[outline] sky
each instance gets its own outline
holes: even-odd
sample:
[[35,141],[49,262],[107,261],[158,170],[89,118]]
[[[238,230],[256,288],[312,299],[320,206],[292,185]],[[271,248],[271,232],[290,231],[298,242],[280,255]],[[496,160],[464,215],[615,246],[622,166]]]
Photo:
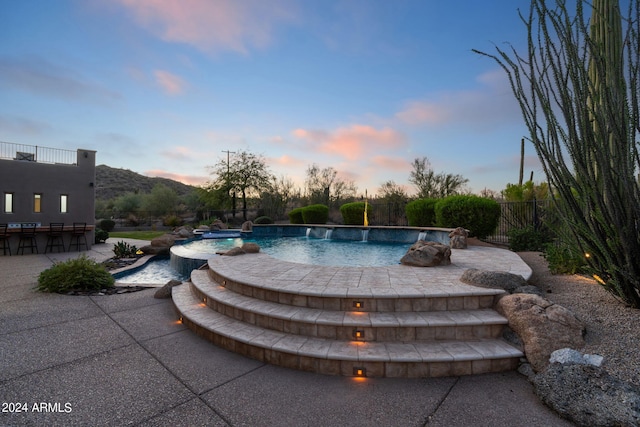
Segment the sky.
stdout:
[[[380,185],[391,180],[415,192],[409,181],[413,159],[427,157],[434,171],[459,174],[468,179],[468,190],[477,193],[484,189],[499,191],[519,180],[520,140],[528,134],[504,72],[491,60],[473,52],[472,48],[492,53],[509,42],[522,53],[527,31],[517,12],[527,13],[529,0],[456,1],[413,0],[0,0],[0,141],[73,150],[84,149],[97,150],[97,163],[200,186],[211,180],[212,166],[227,158],[225,151],[247,151],[263,156],[272,174],[289,178],[302,187],[308,166],[333,167],[342,179],[355,182],[359,193],[375,194]],[[534,182],[545,180],[534,149],[526,143],[525,177],[534,171]]]

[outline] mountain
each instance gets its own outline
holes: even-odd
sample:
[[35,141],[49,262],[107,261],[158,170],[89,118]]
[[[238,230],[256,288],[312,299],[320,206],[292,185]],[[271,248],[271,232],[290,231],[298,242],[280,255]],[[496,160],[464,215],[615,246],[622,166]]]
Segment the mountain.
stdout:
[[185,184],[166,178],[152,177],[154,178],[144,176],[130,170],[113,168],[105,165],[98,165],[96,168],[96,200],[110,200],[129,192],[144,194],[151,192],[152,188],[158,184],[162,184],[174,190],[180,197],[190,193],[197,187]]

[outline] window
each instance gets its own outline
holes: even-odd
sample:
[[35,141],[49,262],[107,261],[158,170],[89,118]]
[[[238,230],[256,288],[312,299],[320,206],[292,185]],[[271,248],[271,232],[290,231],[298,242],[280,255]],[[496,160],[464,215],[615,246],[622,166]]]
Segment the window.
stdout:
[[34,213],[39,213],[41,212],[41,208],[42,194],[37,193],[35,194],[34,195]]
[[64,194],[63,194],[61,195],[60,196],[60,213],[67,213],[67,207],[68,195]]
[[4,196],[4,213],[13,213],[13,193],[5,193]]

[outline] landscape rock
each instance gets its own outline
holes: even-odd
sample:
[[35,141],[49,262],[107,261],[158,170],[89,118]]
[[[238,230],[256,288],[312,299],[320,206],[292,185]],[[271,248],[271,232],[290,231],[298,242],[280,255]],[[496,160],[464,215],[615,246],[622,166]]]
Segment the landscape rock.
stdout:
[[252,230],[253,225],[252,221],[245,221],[242,225],[241,227],[241,231],[246,232],[251,232]]
[[247,242],[242,244],[242,251],[243,249],[245,253],[257,253],[260,251],[260,247],[258,244],[251,242]]
[[496,310],[507,318],[509,326],[522,340],[525,354],[535,371],[539,372],[548,366],[551,353],[556,350],[564,348],[582,348],[584,344],[583,334],[585,329],[584,324],[579,320],[567,309],[534,294],[513,294],[502,297],[496,304]]
[[460,278],[462,282],[479,287],[488,288],[502,289],[512,294],[517,289],[527,286],[527,282],[522,276],[507,272],[501,271],[490,271],[475,269],[467,269]]
[[550,363],[577,364],[592,365],[598,367],[602,365],[604,359],[601,355],[584,354],[576,350],[568,348],[560,349],[553,352],[550,357]]
[[140,249],[144,254],[153,255],[167,255],[170,253],[170,249],[175,243],[176,237],[171,234],[165,234],[152,240],[149,245],[144,246]]
[[418,242],[414,243],[400,261],[402,264],[407,265],[423,267],[443,266],[450,265],[451,248],[447,245],[436,242],[430,242],[419,240]]
[[449,233],[450,241],[449,245],[453,249],[466,249],[468,244],[467,241],[468,235],[468,231],[462,227],[458,227]]
[[162,287],[157,290],[154,295],[154,298],[160,299],[164,299],[172,297],[171,296],[171,292],[172,287],[182,284],[182,282],[177,280],[172,280],[168,282]]
[[219,219],[216,219],[210,226],[210,230],[224,230],[228,229],[228,226],[223,222]]
[[516,293],[531,294],[537,295],[541,297],[544,297],[544,293],[539,287],[532,285],[523,285],[525,286],[516,287],[518,288],[514,289],[512,293]]
[[227,251],[221,252],[217,252],[217,254],[224,256],[234,256],[241,255],[247,253],[240,247],[235,247]]
[[533,381],[535,392],[542,401],[562,416],[581,426],[640,426],[640,387],[623,381],[608,374],[603,368],[590,365],[553,363],[546,369],[533,377]]

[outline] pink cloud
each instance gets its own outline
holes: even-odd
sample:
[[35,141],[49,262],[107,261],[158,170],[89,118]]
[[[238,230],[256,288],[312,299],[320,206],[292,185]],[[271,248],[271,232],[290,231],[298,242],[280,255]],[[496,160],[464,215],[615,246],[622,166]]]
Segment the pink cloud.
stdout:
[[150,170],[145,172],[145,175],[152,177],[158,177],[165,178],[181,182],[184,184],[197,186],[205,184],[209,180],[209,176],[194,176],[181,174],[177,174],[162,170],[154,169],[156,170]]
[[288,155],[283,155],[283,156],[276,158],[271,158],[271,162],[280,166],[301,166],[306,164],[307,162],[308,161],[292,157]]
[[405,145],[406,141],[404,135],[394,129],[387,127],[381,129],[377,129],[371,126],[355,124],[348,127],[339,128],[333,131],[296,129],[292,131],[292,135],[300,139],[307,140],[312,146],[311,148],[315,151],[328,154],[341,156],[349,160],[356,160],[365,156],[382,150],[397,149]]
[[202,51],[211,52],[230,50],[246,54],[250,47],[263,47],[270,44],[275,25],[281,21],[290,21],[294,19],[292,6],[288,0],[272,0],[268,1],[258,0],[191,0],[171,1],[149,0],[119,0],[132,14],[137,23],[155,35],[168,42],[183,43],[191,45]]
[[156,82],[166,94],[171,95],[179,95],[183,94],[187,86],[186,82],[180,77],[166,71],[162,70],[155,70],[154,73],[156,80]]

